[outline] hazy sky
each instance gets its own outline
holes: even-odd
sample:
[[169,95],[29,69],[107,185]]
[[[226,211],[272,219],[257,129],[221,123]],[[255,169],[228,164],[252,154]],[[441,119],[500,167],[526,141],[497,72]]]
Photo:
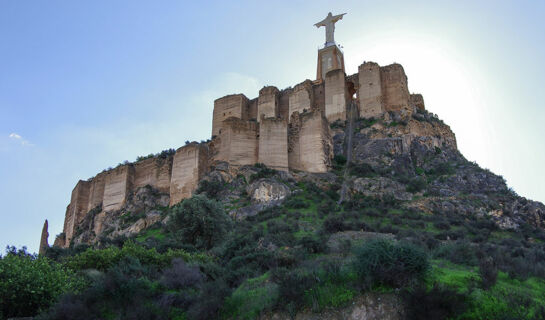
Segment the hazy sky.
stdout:
[[205,1],[32,1],[0,0],[0,245],[25,245],[37,252],[43,220],[49,218],[50,244],[62,229],[65,211],[72,190],[79,179],[87,179],[106,168],[136,157],[183,145],[185,140],[200,140],[210,138],[213,100],[227,94],[241,92],[254,99],[263,85],[274,85],[281,89],[315,77],[317,49],[324,41],[324,30],[312,26],[328,13],[348,13],[336,26],[335,40],[344,47],[346,71],[352,75],[363,61],[375,61],[382,65],[398,62],[404,66],[411,92],[422,93],[428,110],[439,115],[455,132],[460,150],[469,159],[505,177],[509,186],[520,195],[545,202],[545,152],[542,140],[545,136],[545,60],[545,1],[240,1],[209,2]]

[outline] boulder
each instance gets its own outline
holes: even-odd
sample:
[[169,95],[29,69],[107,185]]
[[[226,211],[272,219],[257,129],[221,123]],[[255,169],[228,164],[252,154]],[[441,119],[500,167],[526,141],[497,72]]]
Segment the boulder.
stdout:
[[290,195],[290,189],[284,184],[272,179],[265,178],[254,182],[247,187],[247,192],[251,199],[255,203],[267,203],[283,201],[286,197]]

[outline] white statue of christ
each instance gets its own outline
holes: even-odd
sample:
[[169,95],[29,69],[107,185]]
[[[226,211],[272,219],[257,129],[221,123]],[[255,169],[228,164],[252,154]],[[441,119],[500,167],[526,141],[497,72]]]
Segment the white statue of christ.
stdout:
[[324,26],[326,29],[326,41],[325,46],[335,45],[334,37],[335,23],[340,20],[342,19],[342,18],[346,13],[333,16],[331,12],[329,12],[326,18],[318,23],[314,24],[317,28]]

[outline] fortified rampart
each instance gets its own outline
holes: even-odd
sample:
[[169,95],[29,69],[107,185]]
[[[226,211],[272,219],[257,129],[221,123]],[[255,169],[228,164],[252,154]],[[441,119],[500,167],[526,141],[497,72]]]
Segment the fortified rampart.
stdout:
[[380,117],[391,111],[398,112],[408,118],[416,109],[424,110],[424,100],[420,94],[409,94],[406,76],[402,66],[397,64],[382,67],[372,62],[365,62],[359,68],[357,74],[345,76],[343,55],[327,55],[327,50],[321,53],[323,60],[319,66],[329,69],[326,73],[322,68],[318,73],[319,77],[316,81],[307,80],[290,88],[280,90],[273,86],[264,87],[253,100],[242,94],[233,94],[215,100],[212,125],[212,140],[205,143],[191,143],[178,149],[175,154],[167,157],[155,157],[125,165],[100,173],[87,181],[79,181],[72,192],[71,201],[67,208],[64,226],[64,236],[55,240],[56,245],[68,246],[78,227],[90,210],[97,210],[97,219],[103,219],[108,213],[123,208],[129,197],[140,188],[149,185],[159,192],[170,195],[170,206],[192,196],[201,179],[216,161],[226,161],[234,168],[261,163],[278,170],[298,170],[310,172],[326,172],[331,166],[333,152],[330,124],[336,121],[345,121],[347,116],[347,105],[351,103],[357,104],[360,117]]

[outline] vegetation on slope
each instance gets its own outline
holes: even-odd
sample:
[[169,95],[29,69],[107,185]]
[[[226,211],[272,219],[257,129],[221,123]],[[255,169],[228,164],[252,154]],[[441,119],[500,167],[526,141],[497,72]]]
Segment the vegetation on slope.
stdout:
[[[425,149],[423,144],[411,146],[411,157],[384,152],[391,141],[383,138],[384,147],[366,148],[359,156],[374,152],[374,159],[361,159],[348,165],[340,153],[335,157],[332,172],[323,176],[298,173],[297,180],[260,164],[229,180],[203,179],[196,195],[170,208],[157,208],[164,219],[130,238],[97,235],[95,245],[73,245],[67,249],[51,247],[43,258],[10,248],[0,260],[0,317],[36,315],[42,319],[255,319],[265,314],[284,312],[293,316],[299,312],[320,312],[347,306],[364,294],[398,296],[408,319],[545,319],[545,232],[535,226],[540,217],[519,214],[527,204],[507,188],[502,179],[468,162],[454,151],[436,147]],[[233,219],[231,214],[239,209],[253,206],[249,186],[264,180],[281,183],[290,187],[290,196],[277,206],[264,207],[240,220]],[[339,191],[343,183],[351,184],[350,196],[339,205]],[[146,212],[135,212],[119,218],[129,224],[146,216]],[[357,125],[368,130],[375,122],[361,118]],[[387,192],[375,192],[378,184],[392,188]],[[371,141],[358,133],[356,143]],[[499,219],[488,212],[504,212]],[[389,130],[403,124],[389,124]]]

